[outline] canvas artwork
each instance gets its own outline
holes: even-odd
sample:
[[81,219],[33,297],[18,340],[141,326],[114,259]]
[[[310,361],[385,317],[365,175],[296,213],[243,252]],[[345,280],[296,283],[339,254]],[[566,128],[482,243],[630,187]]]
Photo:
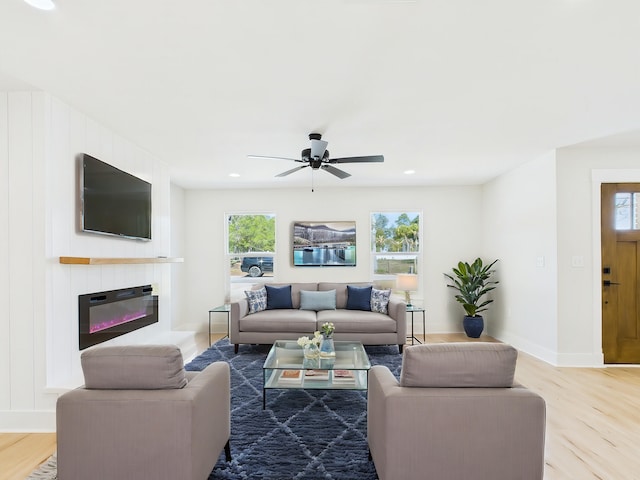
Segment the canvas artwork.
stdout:
[[293,266],[356,266],[356,228],[355,221],[335,221],[333,222],[295,222],[293,228]]

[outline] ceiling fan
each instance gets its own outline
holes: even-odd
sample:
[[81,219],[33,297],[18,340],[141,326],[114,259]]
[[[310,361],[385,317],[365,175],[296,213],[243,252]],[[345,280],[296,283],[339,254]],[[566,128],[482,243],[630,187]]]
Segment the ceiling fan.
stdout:
[[305,168],[311,167],[312,171],[319,170],[323,170],[336,176],[342,180],[352,175],[340,169],[333,166],[333,164],[356,163],[361,163],[384,162],[384,158],[382,155],[334,158],[330,158],[327,148],[328,142],[322,140],[322,135],[318,133],[312,133],[308,135],[311,142],[311,148],[303,149],[301,153],[301,159],[295,159],[280,157],[253,155],[248,155],[249,158],[276,159],[291,161],[305,164],[275,175],[278,177],[283,177]]

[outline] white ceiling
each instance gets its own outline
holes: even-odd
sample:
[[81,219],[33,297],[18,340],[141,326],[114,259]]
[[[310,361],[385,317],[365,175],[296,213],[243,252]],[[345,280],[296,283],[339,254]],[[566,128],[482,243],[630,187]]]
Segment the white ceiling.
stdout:
[[[56,0],[56,11],[34,10],[21,0],[1,0],[0,11],[0,89],[34,88],[45,90],[168,162],[174,182],[186,188],[308,186],[312,178],[309,168],[281,179],[273,176],[296,165],[285,161],[248,159],[248,154],[299,158],[301,149],[309,147],[308,133],[322,132],[333,157],[384,154],[385,164],[342,165],[353,176],[342,181],[323,171],[313,175],[317,186],[478,184],[556,148],[624,132],[625,145],[639,145],[640,113],[640,3],[636,0],[191,0]],[[407,168],[417,171],[413,176],[402,174]]]

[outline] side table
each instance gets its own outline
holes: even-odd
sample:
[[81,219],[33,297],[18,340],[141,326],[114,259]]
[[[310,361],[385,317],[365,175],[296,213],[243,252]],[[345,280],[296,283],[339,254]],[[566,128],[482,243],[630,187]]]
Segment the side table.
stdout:
[[211,346],[211,328],[212,314],[217,313],[226,313],[227,317],[227,332],[226,337],[230,336],[229,335],[230,310],[229,303],[224,305],[218,306],[214,308],[209,310],[208,330],[209,332],[209,346]]
[[411,314],[411,335],[406,337],[411,340],[411,344],[414,345],[414,342],[418,342],[420,344],[424,343],[416,338],[414,334],[414,313],[422,313],[423,339],[426,334],[426,314],[424,308],[413,305],[406,307],[406,312]]

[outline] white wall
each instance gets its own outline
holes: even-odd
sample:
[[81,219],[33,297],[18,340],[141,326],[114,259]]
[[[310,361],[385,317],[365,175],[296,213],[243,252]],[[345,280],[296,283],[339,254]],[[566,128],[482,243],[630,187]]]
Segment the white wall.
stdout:
[[[138,265],[72,266],[59,264],[58,256],[151,257],[170,254],[170,202],[168,168],[156,158],[49,95],[41,92],[0,93],[0,197],[8,200],[0,202],[0,392],[0,430],[53,430],[55,401],[61,390],[82,384],[78,344],[78,294],[146,284],[157,284],[160,288],[160,323],[111,341],[113,343],[145,343],[149,337],[171,330],[171,265]],[[141,242],[78,232],[78,210],[77,155],[83,151],[151,182],[153,186],[153,242]]]
[[[443,276],[461,258],[473,258],[480,254],[482,204],[481,187],[430,187],[376,188],[319,188],[313,193],[306,189],[284,190],[191,190],[185,192],[185,270],[189,283],[185,299],[183,316],[189,323],[188,328],[206,331],[209,309],[225,302],[224,233],[225,213],[268,212],[277,214],[276,234],[277,252],[275,263],[277,281],[288,282],[311,281],[365,281],[371,279],[370,248],[370,213],[377,211],[422,211],[424,226],[422,243],[424,252],[421,270],[424,275],[421,291],[412,296],[416,304],[427,306],[427,332],[461,331],[462,310],[454,301]],[[357,266],[352,268],[340,267],[293,267],[291,263],[291,226],[294,221],[327,221],[332,220],[355,220],[357,231]],[[219,315],[214,319],[216,330],[226,332],[226,326]]]
[[[171,248],[170,257],[184,258],[184,241],[185,223],[184,219],[185,211],[185,191],[180,187],[172,183],[170,187],[171,203]],[[177,263],[172,266],[171,271],[171,292],[172,304],[171,321],[172,329],[177,330],[181,330],[188,321],[181,316],[184,309],[183,302],[188,282],[185,276],[185,269],[183,263]]]
[[[600,233],[599,186],[602,178],[609,182],[640,182],[640,148],[564,148],[557,151],[558,211],[558,310],[559,321],[558,338],[558,351],[559,363],[563,365],[602,365],[601,316]],[[584,266],[575,266],[575,259],[582,259]]]
[[484,256],[487,261],[499,259],[497,265],[499,285],[493,293],[494,302],[486,313],[487,331],[494,336],[551,363],[556,363],[558,316],[557,312],[556,175],[555,154],[549,154],[507,173],[486,184],[483,189]]

